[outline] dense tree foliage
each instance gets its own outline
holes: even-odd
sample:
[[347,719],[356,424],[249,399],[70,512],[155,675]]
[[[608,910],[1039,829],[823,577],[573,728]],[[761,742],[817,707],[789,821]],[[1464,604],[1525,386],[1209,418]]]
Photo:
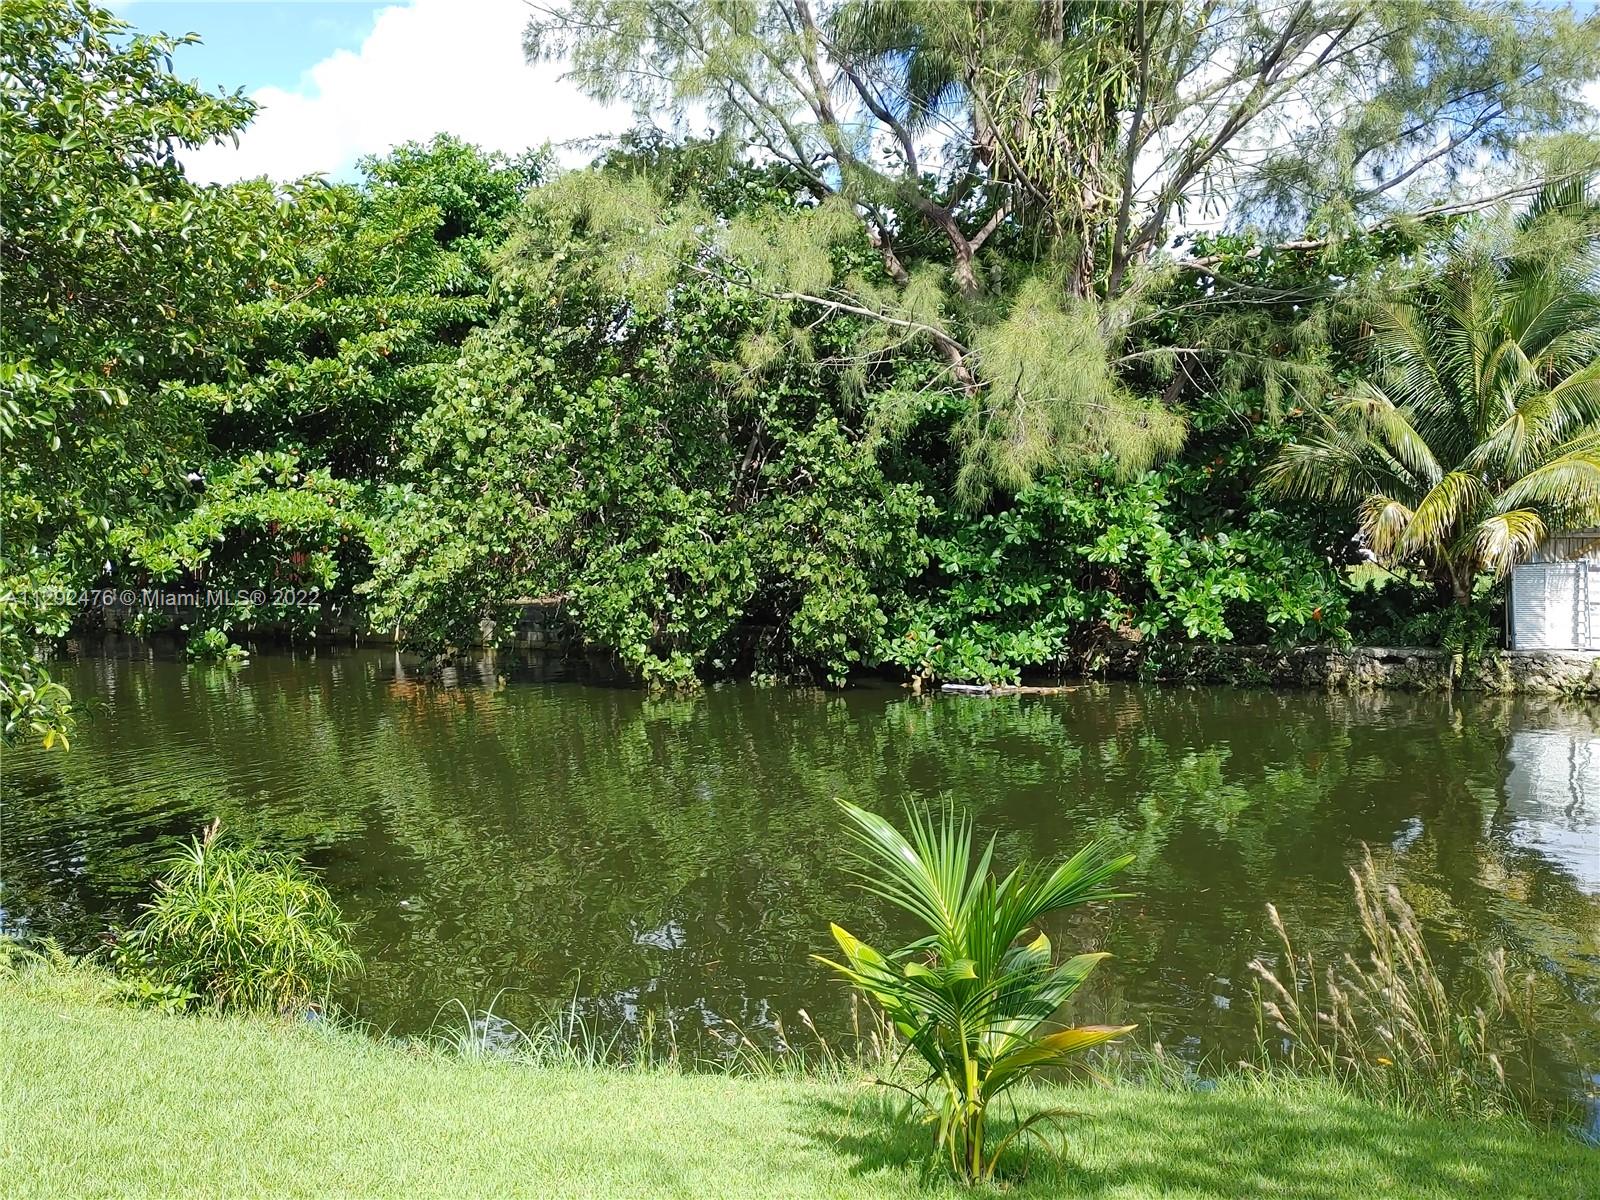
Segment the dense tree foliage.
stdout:
[[1292,520],[1268,508],[1249,511],[1239,522],[1198,520],[1183,491],[1191,475],[1205,469],[1176,465],[1129,482],[1102,475],[1067,477],[1054,472],[1023,488],[1012,505],[972,520],[954,521],[928,542],[937,567],[908,607],[883,656],[912,672],[937,677],[1013,683],[1023,668],[1092,666],[1095,652],[1125,641],[1160,643],[1191,640],[1287,643],[1347,638],[1347,602],[1337,567],[1304,541]]
[[386,478],[403,455],[409,424],[426,408],[468,331],[489,319],[490,258],[504,235],[505,222],[548,164],[537,154],[508,161],[442,136],[429,145],[409,144],[361,163],[359,183],[332,185],[314,177],[282,190],[272,274],[264,290],[238,312],[244,342],[236,359],[189,387],[191,402],[207,414],[210,444],[220,453],[271,448],[299,453],[311,464],[352,479]]
[[379,492],[397,474],[409,446],[412,426],[447,378],[467,334],[490,318],[490,258],[523,194],[546,166],[537,154],[511,162],[441,136],[428,146],[402,145],[386,158],[363,161],[360,183],[334,185],[312,178],[280,190],[274,208],[268,279],[230,314],[236,353],[224,364],[168,385],[205,426],[205,444],[192,463],[194,506],[178,519],[127,524],[116,532],[132,575],[161,582],[196,579],[243,601],[197,612],[193,624],[204,631],[269,626],[305,633],[334,618],[353,619],[354,588],[370,571],[369,545],[381,507]]
[[34,643],[64,633],[73,610],[64,598],[101,578],[113,526],[131,517],[176,507],[184,491],[183,448],[194,444],[201,430],[195,415],[162,386],[175,371],[228,356],[227,316],[235,299],[262,278],[261,228],[271,221],[256,192],[217,193],[189,183],[175,157],[180,149],[236,135],[251,116],[251,105],[237,96],[211,95],[171,75],[168,55],[183,39],[135,35],[103,10],[51,0],[21,0],[8,8],[0,33],[0,138],[0,259],[4,272],[4,319],[0,321],[0,434],[7,448],[0,466],[0,519],[5,531],[0,590],[6,735],[27,732],[51,740],[65,732],[70,709],[33,651]]
[[[1511,558],[1475,552],[1488,518],[1519,553],[1555,522],[1577,520],[1591,411],[1593,266],[1555,266],[1554,243],[1593,235],[1538,208],[1512,252],[1494,245],[1502,208],[1549,185],[1582,195],[1600,158],[1580,85],[1600,75],[1600,20],[1525,4],[1169,3],[1134,5],[580,0],[529,25],[529,54],[565,53],[586,91],[712,122],[701,140],[648,120],[581,170],[560,171],[545,153],[506,159],[443,137],[360,163],[358,178],[198,187],[182,173],[184,149],[239,133],[252,106],[174,76],[171,38],[144,36],[78,0],[16,0],[0,41],[3,108],[0,631],[5,737],[64,738],[72,709],[37,651],[96,614],[83,589],[164,584],[217,589],[233,598],[184,619],[191,650],[217,653],[250,636],[370,629],[434,654],[511,634],[521,601],[553,600],[573,633],[653,683],[749,672],[832,680],[881,664],[929,678],[1002,680],[1076,659],[1093,643],[1362,638],[1376,620],[1423,631],[1439,600],[1402,571],[1378,604],[1351,581],[1364,556],[1444,562],[1422,533],[1442,529],[1455,583]],[[1451,480],[1482,458],[1460,431],[1503,402],[1529,430],[1491,464],[1498,484],[1455,489],[1449,514],[1415,488],[1383,492],[1413,514],[1404,534],[1352,483],[1404,420]],[[1396,357],[1402,329],[1447,367],[1462,336],[1513,350],[1475,392],[1453,374],[1430,401]],[[1340,450],[1365,467],[1313,471]],[[1561,478],[1535,498],[1523,480]]]
[[1471,602],[1475,577],[1486,571],[1502,577],[1557,530],[1587,530],[1600,521],[1600,207],[1571,184],[1551,189],[1519,220],[1464,229],[1450,242],[1445,259],[1403,295],[1374,312],[1372,372],[1311,436],[1286,447],[1267,472],[1278,490],[1357,504],[1362,537],[1379,557],[1394,564],[1415,563],[1439,581],[1460,606]]
[[663,280],[656,307],[629,300],[592,268],[591,243],[606,233],[567,208],[564,188],[535,196],[512,238],[502,282],[510,309],[500,322],[476,334],[418,429],[407,472],[418,481],[403,501],[374,584],[378,616],[430,647],[469,642],[484,620],[503,626],[515,618],[509,603],[523,596],[557,596],[586,640],[616,649],[626,665],[652,681],[683,683],[703,669],[782,669],[800,660],[836,680],[873,655],[889,618],[885,609],[920,560],[916,521],[925,504],[916,487],[887,481],[825,366],[793,359],[739,370],[741,343],[764,322],[763,306],[685,271]]
[[[1163,268],[1161,252],[1189,217],[1254,213],[1270,232],[1315,242],[1414,214],[1469,207],[1491,192],[1527,186],[1521,164],[1536,155],[1562,174],[1594,169],[1593,147],[1563,136],[1584,108],[1578,89],[1596,74],[1600,24],[1529,3],[1395,5],[1347,0],[1180,0],[1122,5],[1056,0],[692,0],[584,0],[538,10],[525,35],[530,57],[569,58],[571,78],[597,99],[632,99],[642,120],[703,110],[722,134],[790,168],[825,219],[775,229],[713,229],[690,214],[636,229],[664,254],[691,254],[705,271],[781,302],[802,329],[819,309],[854,312],[876,326],[858,353],[880,354],[909,338],[933,350],[964,401],[962,493],[976,498],[994,484],[1013,490],[1049,467],[1105,452],[1137,470],[1181,438],[1182,411],[1144,390],[1123,353]],[[826,256],[845,224],[859,226],[882,262],[875,274]],[[1478,176],[1474,197],[1460,186],[1464,167]]]

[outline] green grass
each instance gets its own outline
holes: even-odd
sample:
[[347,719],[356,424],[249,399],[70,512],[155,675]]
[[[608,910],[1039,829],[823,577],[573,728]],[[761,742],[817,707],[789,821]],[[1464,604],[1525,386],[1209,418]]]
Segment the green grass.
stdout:
[[[562,1071],[464,1060],[338,1033],[253,1019],[165,1016],[109,1002],[103,978],[92,972],[38,969],[0,977],[0,1193],[8,1197],[121,1195],[458,1196],[886,1197],[971,1195],[938,1176],[923,1179],[925,1130],[901,1125],[880,1090],[793,1079],[753,1079],[616,1069]],[[1310,1199],[1408,1197],[1600,1197],[1600,1153],[1569,1140],[1505,1125],[1449,1124],[1400,1116],[1311,1083],[1233,1081],[1205,1094],[1135,1087],[1058,1089],[1048,1099],[1075,1112],[1064,1162],[1035,1151],[1005,1193],[1017,1197],[1304,1197]]]

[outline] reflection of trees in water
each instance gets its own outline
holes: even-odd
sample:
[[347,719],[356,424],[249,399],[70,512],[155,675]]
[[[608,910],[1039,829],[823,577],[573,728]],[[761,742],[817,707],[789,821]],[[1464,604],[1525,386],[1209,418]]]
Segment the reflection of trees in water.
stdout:
[[1090,685],[1060,697],[911,697],[896,689],[834,693],[726,688],[691,698],[655,698],[623,689],[528,686],[441,688],[397,677],[388,654],[325,654],[295,663],[263,656],[242,672],[192,671],[172,663],[83,664],[72,683],[108,698],[107,711],[70,755],[8,762],[7,904],[82,938],[141,894],[163,843],[218,815],[238,834],[308,851],[360,927],[370,970],[355,986],[371,1019],[415,1028],[452,997],[482,1005],[508,987],[499,1009],[516,1020],[578,992],[612,1019],[663,1005],[748,1026],[805,1004],[827,1029],[847,1021],[845,997],[806,961],[835,918],[874,942],[899,936],[884,912],[848,886],[833,796],[888,810],[905,797],[959,796],[1000,839],[999,861],[1057,854],[1105,832],[1139,849],[1130,899],[1104,913],[1077,913],[1050,933],[1064,946],[1109,948],[1117,957],[1078,1002],[1086,1016],[1144,1021],[1171,1046],[1191,1032],[1235,1052],[1252,1033],[1244,962],[1274,945],[1263,914],[1269,898],[1324,951],[1358,938],[1345,870],[1365,840],[1430,921],[1448,970],[1467,971],[1481,947],[1500,942],[1571,972],[1570,994],[1592,985],[1596,904],[1561,867],[1500,832],[1509,737],[1548,716],[1518,705],[1387,694],[1348,697]]

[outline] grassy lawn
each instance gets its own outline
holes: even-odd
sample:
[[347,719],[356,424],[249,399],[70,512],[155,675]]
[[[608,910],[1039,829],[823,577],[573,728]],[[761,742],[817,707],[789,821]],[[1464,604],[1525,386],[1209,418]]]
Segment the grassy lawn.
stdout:
[[[0,1085],[4,1111],[0,1193],[8,1197],[105,1195],[862,1197],[961,1194],[938,1176],[922,1179],[924,1129],[905,1129],[878,1090],[790,1080],[757,1080],[618,1070],[559,1072],[416,1053],[349,1035],[255,1021],[168,1017],[107,1003],[88,988],[38,971],[0,980]],[[1203,1095],[1130,1088],[1059,1090],[1049,1100],[1076,1113],[1064,1162],[1036,1151],[1006,1194],[1031,1197],[1457,1197],[1600,1197],[1600,1153],[1574,1142],[1492,1125],[1454,1126],[1401,1117],[1317,1087],[1237,1083]]]

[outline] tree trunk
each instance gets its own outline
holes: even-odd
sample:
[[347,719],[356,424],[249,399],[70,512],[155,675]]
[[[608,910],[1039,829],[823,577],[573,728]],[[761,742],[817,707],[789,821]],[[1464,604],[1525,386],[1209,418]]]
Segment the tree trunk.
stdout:
[[[1461,627],[1464,636],[1469,620],[1468,615],[1472,602],[1472,589],[1474,573],[1470,566],[1453,566],[1450,571],[1450,579],[1453,601],[1461,616]],[[1466,650],[1464,645],[1450,647],[1451,652],[1447,685],[1452,692],[1464,681],[1466,672]]]
[[975,299],[981,290],[975,267],[975,258],[970,245],[952,241],[954,252],[953,275],[958,289],[963,299],[970,300]]

